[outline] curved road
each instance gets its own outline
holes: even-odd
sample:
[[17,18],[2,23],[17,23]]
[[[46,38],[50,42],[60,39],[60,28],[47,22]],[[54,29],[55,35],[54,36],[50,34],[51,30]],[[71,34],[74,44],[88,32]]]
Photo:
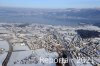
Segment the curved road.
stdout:
[[13,49],[13,48],[10,42],[7,40],[9,45],[9,50],[7,55],[5,59],[2,64],[2,66],[7,66],[8,63],[12,53]]

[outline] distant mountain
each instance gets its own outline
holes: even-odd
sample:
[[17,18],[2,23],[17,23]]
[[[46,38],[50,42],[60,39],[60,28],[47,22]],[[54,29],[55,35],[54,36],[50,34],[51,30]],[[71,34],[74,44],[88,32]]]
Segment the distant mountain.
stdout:
[[1,6],[0,11],[0,22],[23,22],[27,23],[25,22],[34,23],[39,23],[54,24],[63,24],[61,25],[65,24],[63,25],[68,24],[78,24],[82,22],[91,24],[98,23],[100,22],[100,9],[98,8],[91,9],[93,8],[85,9],[77,9],[73,8],[63,9],[36,9],[26,8],[28,9],[24,8],[2,8]]

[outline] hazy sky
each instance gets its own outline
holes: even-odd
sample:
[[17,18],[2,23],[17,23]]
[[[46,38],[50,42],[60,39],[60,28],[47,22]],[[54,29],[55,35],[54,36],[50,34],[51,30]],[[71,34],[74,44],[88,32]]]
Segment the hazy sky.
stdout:
[[24,7],[29,8],[27,7],[32,8],[89,8],[100,7],[100,0],[0,0],[0,6],[7,7],[22,7],[26,8]]

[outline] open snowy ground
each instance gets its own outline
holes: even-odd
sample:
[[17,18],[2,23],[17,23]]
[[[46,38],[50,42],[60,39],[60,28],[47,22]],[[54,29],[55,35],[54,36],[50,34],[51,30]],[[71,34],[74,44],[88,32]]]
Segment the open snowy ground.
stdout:
[[13,51],[17,51],[24,50],[30,50],[28,46],[19,44],[15,44],[13,47]]
[[0,54],[0,66],[2,66],[2,64],[7,55],[7,52],[6,52],[2,54]]
[[6,66],[14,66],[14,62],[18,60],[21,60],[32,54],[32,51],[21,51],[19,52],[13,52],[9,61],[8,65]]
[[2,48],[6,51],[10,50],[9,49],[9,45],[7,41],[5,41],[1,40],[0,43],[0,48]]
[[[37,64],[33,63],[27,63],[29,64],[25,63],[27,64],[21,64],[20,61],[24,60],[22,59],[28,58],[30,55],[34,54],[36,58],[37,57],[39,60],[41,56],[42,57],[47,58],[45,57],[53,58],[57,58],[58,56],[59,55],[55,52],[49,53],[46,51],[44,50],[46,49],[39,49],[35,50],[23,51],[16,52],[13,52],[9,61],[8,65],[6,66],[56,66],[56,64],[54,63],[40,63],[38,59],[38,63]],[[18,63],[14,64],[14,62],[15,62],[18,61]],[[27,60],[27,61],[31,61],[29,60],[31,59]]]

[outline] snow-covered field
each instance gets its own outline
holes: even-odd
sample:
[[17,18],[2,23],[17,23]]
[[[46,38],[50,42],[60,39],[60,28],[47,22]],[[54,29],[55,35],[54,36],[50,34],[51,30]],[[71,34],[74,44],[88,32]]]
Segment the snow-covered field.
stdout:
[[0,66],[1,66],[3,62],[7,55],[7,52],[6,52],[2,54],[0,54]]
[[1,39],[0,44],[0,48],[2,48],[6,51],[10,50],[9,49],[9,45],[7,41],[2,41]]
[[13,46],[13,51],[15,51],[20,50],[18,51],[23,50],[31,50],[27,47],[29,46],[23,45],[22,46],[19,44],[17,44]]
[[[36,58],[37,57],[39,59],[41,58],[39,57],[42,57],[47,58],[45,57],[53,58],[57,58],[58,56],[59,55],[55,52],[49,53],[46,51],[44,50],[46,49],[38,49],[36,50],[22,51],[17,52],[13,52],[9,62],[8,65],[9,66],[56,66],[56,64],[54,63],[39,63],[39,60],[38,62],[37,64],[33,63],[31,63],[21,64],[21,61],[26,58],[30,57],[30,55],[34,54]],[[24,60],[27,61],[32,61],[30,59],[28,60]],[[14,62],[19,62],[15,64],[14,63]]]
[[43,64],[40,63],[36,64],[16,64],[13,66],[56,66],[56,64]]
[[25,58],[31,54],[32,54],[32,51],[21,51],[19,52],[13,52],[9,61],[8,66],[14,66],[14,61],[21,60]]

